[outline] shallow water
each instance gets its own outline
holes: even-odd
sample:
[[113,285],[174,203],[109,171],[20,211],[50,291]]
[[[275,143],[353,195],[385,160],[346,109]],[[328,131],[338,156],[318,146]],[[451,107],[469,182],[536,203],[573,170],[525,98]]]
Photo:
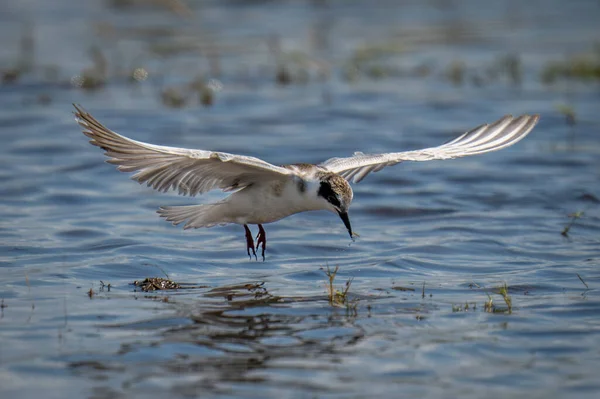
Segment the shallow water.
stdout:
[[[594,1],[530,3],[499,1],[482,9],[476,2],[381,2],[377,8],[366,2],[205,2],[181,9],[113,1],[14,2],[0,6],[0,65],[5,71],[20,63],[31,67],[14,82],[0,85],[0,239],[0,393],[4,397],[184,397],[364,397],[368,395],[424,397],[596,397],[600,390],[596,369],[600,364],[600,239],[598,81],[560,80],[549,86],[538,77],[548,62],[594,51],[600,9]],[[154,212],[159,206],[214,201],[220,193],[194,199],[153,192],[104,163],[102,152],[88,144],[73,120],[71,103],[79,103],[110,127],[135,139],[160,144],[246,153],[275,163],[316,162],[357,151],[375,152],[436,146],[481,123],[490,122],[507,113],[541,113],[541,122],[527,139],[501,152],[452,161],[402,164],[372,175],[356,186],[350,217],[360,238],[351,243],[339,218],[324,212],[299,214],[266,227],[269,241],[266,263],[247,260],[241,226],[184,231],[160,220]],[[170,87],[179,90],[199,75],[217,89],[212,107],[202,107],[195,92],[182,109],[164,106],[160,93]],[[83,70],[92,68],[91,47],[99,48],[107,64],[107,83],[94,91],[75,87]],[[325,267],[340,267],[334,284],[340,291],[351,278],[349,307],[329,305]],[[165,276],[184,285],[180,290],[145,293],[129,284],[135,280]],[[499,59],[517,54],[520,73],[510,75]],[[576,123],[571,127],[556,107],[565,103],[576,111]],[[146,81],[133,84],[127,74],[143,66],[149,73]],[[276,84],[279,65],[289,68],[291,85]],[[512,314],[498,291],[505,283],[512,301]],[[573,213],[583,211],[566,236],[560,235]],[[151,49],[159,44],[173,52],[159,56]],[[193,51],[174,53],[176,46],[197,46]],[[490,297],[497,312],[485,311]],[[363,70],[348,61],[359,59]]]

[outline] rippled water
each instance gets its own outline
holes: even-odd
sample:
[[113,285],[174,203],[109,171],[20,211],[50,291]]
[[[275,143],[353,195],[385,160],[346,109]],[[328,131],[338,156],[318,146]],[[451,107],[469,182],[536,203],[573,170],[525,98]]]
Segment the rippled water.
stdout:
[[[0,394],[7,397],[235,397],[407,396],[412,397],[596,397],[600,390],[596,372],[600,364],[600,238],[600,195],[599,86],[597,81],[560,80],[549,86],[539,79],[548,62],[595,51],[600,11],[595,1],[529,3],[503,0],[481,7],[479,2],[360,2],[322,1],[290,2],[236,1],[162,5],[116,1],[28,1],[0,5],[0,59],[5,83],[0,86],[0,344]],[[100,150],[89,145],[73,120],[71,103],[80,103],[111,128],[144,142],[245,153],[276,163],[315,162],[361,150],[369,153],[435,146],[468,129],[508,113],[541,113],[541,123],[527,139],[501,152],[452,161],[398,165],[371,176],[357,186],[350,219],[361,238],[351,244],[339,218],[325,212],[299,214],[266,227],[269,243],[266,262],[248,261],[240,225],[184,232],[157,218],[157,206],[215,201],[219,192],[195,200],[156,192],[134,183],[105,162]],[[175,93],[199,75],[216,91],[212,107],[202,107],[195,91],[184,108],[166,107],[160,92]],[[334,284],[340,291],[351,278],[349,306],[331,307],[327,296],[325,267],[340,266]],[[185,285],[179,290],[144,293],[130,284],[135,280],[166,276]],[[106,84],[95,90],[77,89],[85,70],[107,63]],[[569,126],[558,108],[563,103],[574,109],[577,123]],[[128,76],[134,68],[145,68],[149,78],[133,84]],[[17,65],[31,66],[13,82],[7,72]],[[560,235],[573,213],[583,211],[566,236]],[[505,283],[512,302],[512,314],[499,292]],[[518,56],[517,70],[510,73],[510,57]],[[196,46],[193,51],[175,52],[177,47]],[[159,44],[172,53],[157,55]],[[367,63],[362,70],[348,60]],[[90,48],[103,56],[90,59]],[[497,312],[487,312],[490,298]]]

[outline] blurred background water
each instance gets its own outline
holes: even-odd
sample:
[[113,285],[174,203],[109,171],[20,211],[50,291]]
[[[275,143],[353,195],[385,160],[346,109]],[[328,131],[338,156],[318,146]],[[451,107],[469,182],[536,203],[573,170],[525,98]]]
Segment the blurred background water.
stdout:
[[[600,6],[597,1],[325,1],[54,0],[21,0],[0,3],[0,215],[0,393],[2,397],[270,397],[283,398],[392,396],[427,397],[598,397],[597,369],[600,365],[599,231],[600,123]],[[154,211],[160,206],[214,201],[219,192],[193,199],[152,192],[105,163],[101,151],[89,145],[74,121],[71,103],[80,103],[107,126],[132,138],[157,144],[245,153],[274,163],[315,162],[352,153],[408,150],[438,145],[475,126],[506,114],[541,113],[541,122],[527,139],[501,152],[451,161],[399,165],[379,172],[356,186],[350,219],[361,238],[350,245],[342,222],[325,212],[299,214],[268,226],[269,244],[266,262],[248,261],[241,226],[184,231],[160,220]],[[147,277],[164,277],[185,285],[176,290],[145,292],[129,284]],[[328,299],[326,267],[340,266],[333,285],[342,292],[351,278],[349,293],[336,307]]]

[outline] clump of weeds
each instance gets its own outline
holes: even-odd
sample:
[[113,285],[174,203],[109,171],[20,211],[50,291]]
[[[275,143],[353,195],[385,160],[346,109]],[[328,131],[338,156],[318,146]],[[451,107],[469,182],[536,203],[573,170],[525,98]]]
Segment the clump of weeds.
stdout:
[[328,278],[328,285],[326,286],[328,293],[329,305],[336,307],[344,307],[348,310],[356,313],[356,309],[358,304],[358,299],[350,299],[349,295],[349,291],[353,280],[353,278],[348,279],[345,284],[343,289],[339,290],[334,288],[334,281],[340,266],[336,266],[332,271],[327,265],[327,270],[323,269],[325,274]]
[[[489,313],[497,313],[512,314],[512,299],[509,293],[509,288],[505,282],[503,285],[494,289],[494,291],[503,298],[504,306],[496,304],[492,295],[486,291],[487,299],[484,303],[483,308],[484,312]],[[474,311],[477,309],[477,303],[465,301],[465,304],[452,305],[452,312],[466,312],[471,310]],[[474,284],[478,288],[482,288],[475,284]]]
[[137,280],[132,283],[134,286],[138,287],[145,292],[161,290],[170,290],[177,289],[181,288],[181,285],[168,279],[156,277],[147,278],[142,281]]

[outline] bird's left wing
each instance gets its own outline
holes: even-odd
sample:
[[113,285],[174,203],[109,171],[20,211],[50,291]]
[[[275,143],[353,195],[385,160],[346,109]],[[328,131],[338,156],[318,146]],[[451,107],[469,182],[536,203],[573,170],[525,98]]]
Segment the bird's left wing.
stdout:
[[359,182],[371,172],[376,172],[386,167],[405,161],[425,161],[450,159],[496,151],[514,144],[526,136],[538,122],[540,115],[524,115],[515,118],[508,115],[491,124],[485,124],[469,131],[449,142],[440,146],[413,151],[377,154],[365,154],[358,152],[351,157],[343,158],[332,158],[319,165],[355,183]]
[[239,189],[260,181],[284,180],[289,178],[295,173],[288,169],[273,165],[258,158],[212,151],[188,149],[154,145],[133,140],[118,134],[105,127],[91,115],[78,105],[74,105],[76,109],[75,115],[77,122],[84,128],[83,133],[91,139],[90,143],[105,150],[105,154],[110,158],[107,162],[118,165],[118,170],[125,172],[138,172],[131,177],[141,183],[145,183],[157,190],[164,192],[176,188],[180,194],[193,196],[217,188],[227,191]]

